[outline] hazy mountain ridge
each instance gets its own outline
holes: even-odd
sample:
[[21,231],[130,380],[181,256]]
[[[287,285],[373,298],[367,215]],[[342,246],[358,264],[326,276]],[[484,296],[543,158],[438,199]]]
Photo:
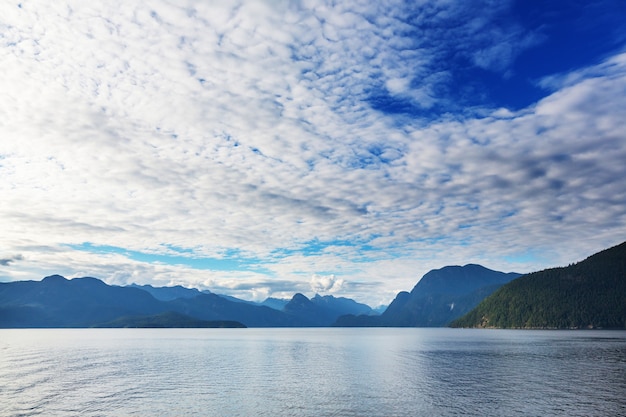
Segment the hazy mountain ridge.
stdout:
[[121,316],[158,314],[164,311],[161,302],[145,291],[137,288],[110,286],[95,278],[88,277],[70,280],[58,275],[51,275],[40,281],[25,281],[0,284],[0,326],[5,327],[88,327],[96,323],[109,321]]
[[[179,298],[193,298],[202,293],[200,290],[193,288],[187,288],[179,285],[175,286],[167,287],[155,287],[151,285],[144,285],[132,284],[128,286],[131,287],[138,288],[150,293],[155,299],[162,301],[170,301]],[[206,293],[208,291],[202,291]]]
[[212,327],[217,322],[232,322],[252,327],[283,327],[328,326],[334,322],[339,315],[355,311],[371,311],[369,307],[351,300],[329,296],[316,296],[313,301],[298,293],[292,300],[286,302],[281,310],[231,297],[179,286],[171,287],[155,287],[147,285],[111,286],[95,278],[76,278],[69,280],[59,275],[52,275],[40,281],[24,281],[0,283],[0,327]]
[[269,297],[259,304],[278,310],[282,310],[285,306],[290,300],[288,299],[281,299],[277,298]]
[[310,300],[317,305],[326,308],[339,314],[375,314],[373,309],[369,306],[365,304],[357,302],[353,299],[342,297],[335,297],[331,295],[326,295],[322,296],[317,294]]
[[597,253],[578,263],[565,267],[548,269],[525,275],[503,286],[481,302],[475,309],[452,323],[453,327],[538,328],[562,329],[569,328],[626,328],[626,241],[624,243]]

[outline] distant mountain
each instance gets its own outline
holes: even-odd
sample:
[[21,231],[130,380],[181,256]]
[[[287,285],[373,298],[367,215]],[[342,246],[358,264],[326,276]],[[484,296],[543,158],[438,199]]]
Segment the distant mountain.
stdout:
[[[157,299],[163,301],[171,301],[180,298],[190,299],[202,294],[212,294],[212,292],[208,290],[201,291],[197,289],[183,287],[179,285],[170,287],[154,287],[150,285],[143,285],[131,284],[130,287],[142,289],[148,292]],[[223,294],[215,294],[229,301],[254,305],[265,305],[265,304],[241,299],[231,296]],[[289,300],[285,300],[282,306],[277,310],[280,310]]]
[[574,328],[626,328],[626,242],[619,245],[595,254],[580,262],[566,267],[548,269],[522,276],[497,290],[466,315],[453,322],[452,327],[537,328],[555,328],[559,329]]
[[150,285],[144,285],[132,284],[128,287],[134,287],[146,291],[158,300],[165,301],[170,301],[179,298],[193,298],[202,293],[198,289],[192,288],[186,288],[179,285],[170,287],[154,287]]
[[233,320],[242,323],[248,327],[296,327],[305,324],[300,322],[293,317],[280,311],[264,306],[260,306],[242,302],[232,301],[218,295],[213,293],[209,294],[202,294],[192,299],[179,299],[171,301],[169,305],[172,310],[192,317],[204,320]]
[[372,308],[372,312],[371,315],[379,315],[383,313],[388,307],[388,305],[379,305],[379,306]]
[[45,277],[42,281],[29,281],[0,283],[0,327],[90,327],[94,326],[115,327],[212,327],[213,323],[233,321],[252,327],[328,326],[342,313],[368,311],[369,307],[348,299],[316,296],[313,302],[300,294],[284,304],[280,310],[234,298],[177,286],[173,287],[153,287],[149,285],[110,286],[95,278],[77,278],[70,280],[58,275]]
[[347,314],[370,314],[372,310],[369,306],[357,302],[351,299],[341,297],[338,298],[331,295],[321,296],[317,293],[311,300],[302,294],[298,293],[283,307],[282,311],[297,319],[304,326],[330,326],[341,316]]
[[[227,300],[238,303],[244,303],[258,306],[260,304],[256,302],[241,299],[231,296],[223,294],[215,294]],[[202,291],[205,293],[212,293],[209,291]]]
[[428,272],[422,278],[410,292],[400,292],[384,312],[379,316],[372,317],[351,315],[340,317],[334,325],[338,326],[378,326],[401,327],[441,327],[468,312],[487,296],[504,284],[520,276],[520,274],[495,271],[476,264],[469,264],[464,266],[449,266]]
[[[156,299],[150,292],[156,289],[145,288],[110,286],[95,278],[77,278],[69,280],[59,275],[45,277],[42,281],[24,281],[0,283],[0,328],[69,327],[89,327],[107,325],[125,325],[135,320],[143,320],[147,317],[160,322],[173,324],[177,321],[162,315],[171,311],[193,319],[207,321],[236,321],[247,326],[261,327],[279,327],[308,325],[308,321],[304,322],[297,317],[264,306],[232,301],[211,293],[200,293],[192,298],[187,298],[191,291],[179,290],[185,295],[168,301]],[[163,291],[157,290],[157,295],[167,299],[172,298],[172,293],[168,293],[169,289]],[[182,321],[189,323],[188,319]]]
[[95,278],[84,278],[68,280],[60,275],[51,275],[40,281],[28,281],[0,283],[0,327],[88,327],[101,322],[110,321],[122,316],[158,314],[167,310],[162,303],[147,292],[137,288],[110,286]]
[[373,314],[372,308],[365,304],[359,303],[351,299],[343,297],[335,297],[331,295],[320,296],[318,293],[310,300],[315,304],[327,310],[337,317],[347,314],[352,314],[357,315],[364,314],[368,315]]
[[269,297],[270,298],[267,298],[262,302],[259,304],[278,310],[282,310],[285,306],[290,300],[288,299],[281,299]]
[[282,311],[298,320],[304,326],[328,326],[333,323],[337,316],[327,309],[314,303],[301,293],[297,293],[293,297],[285,306]]

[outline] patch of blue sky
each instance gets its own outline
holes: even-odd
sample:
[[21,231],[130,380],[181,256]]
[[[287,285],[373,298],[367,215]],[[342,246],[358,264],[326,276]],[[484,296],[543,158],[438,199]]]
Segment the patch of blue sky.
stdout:
[[573,2],[569,0],[554,0],[549,2],[539,2],[519,1],[515,3],[511,12],[525,27],[541,36],[541,42],[525,50],[517,61],[514,69],[530,78],[568,71],[602,61],[611,55],[623,49],[626,38],[626,4],[621,0],[607,0],[584,2]]
[[[622,0],[605,0],[583,3],[566,0],[555,0],[549,2],[515,1],[512,7],[495,8],[490,17],[492,24],[484,27],[481,35],[472,31],[472,25],[467,22],[468,16],[476,16],[470,5],[460,5],[455,12],[444,14],[445,18],[427,18],[427,7],[417,6],[406,10],[405,26],[400,32],[413,50],[428,49],[431,53],[426,65],[416,65],[422,72],[414,74],[407,94],[391,94],[382,83],[374,84],[367,94],[367,101],[372,108],[401,120],[408,116],[424,119],[434,119],[444,114],[470,114],[483,108],[507,108],[515,111],[529,106],[552,93],[539,83],[542,78],[599,62],[622,50],[626,41],[626,6]],[[410,90],[419,90],[422,85],[428,85],[428,101],[421,103],[410,96]],[[425,84],[424,79],[431,81]]]
[[259,265],[261,261],[257,259],[242,256],[235,250],[229,250],[225,252],[223,257],[219,258],[197,256],[192,249],[184,248],[180,248],[173,245],[163,245],[167,253],[154,253],[137,251],[119,247],[106,245],[95,245],[89,242],[85,242],[80,244],[71,244],[67,246],[75,250],[100,254],[115,254],[122,255],[128,258],[136,261],[154,264],[181,265],[200,270],[225,271],[247,271],[268,274],[272,274],[269,270]]
[[[337,252],[340,256],[343,252],[343,250],[348,248],[355,249],[354,253],[358,254],[357,258],[351,257],[351,261],[356,262],[367,262],[380,257],[380,254],[376,253],[381,249],[369,243],[378,236],[372,236],[366,239],[339,239],[324,241],[318,239],[314,239],[303,243],[296,248],[290,249],[283,248],[273,251],[273,258],[285,257],[298,254],[306,257],[326,255]],[[378,255],[375,257],[371,257],[367,254]]]
[[276,257],[283,257],[298,254],[305,256],[319,256],[325,254],[327,254],[331,247],[344,246],[348,246],[352,247],[357,246],[357,243],[352,241],[344,240],[322,241],[314,238],[313,240],[303,243],[296,248],[290,249],[283,248],[275,250],[272,254]]
[[415,99],[410,98],[409,96],[395,95],[390,94],[384,87],[373,89],[372,88],[366,98],[368,105],[373,109],[387,115],[392,116],[388,121],[397,127],[401,127],[407,124],[415,123],[418,119],[427,121],[440,119],[444,115],[453,112],[460,112],[460,110],[453,105],[453,101],[448,102],[443,94],[442,95],[422,103]]
[[521,264],[536,263],[545,260],[534,251],[526,251],[524,252],[516,253],[511,255],[505,256],[504,260],[511,263],[517,263]]
[[392,96],[386,89],[382,88],[374,91],[368,96],[368,102],[373,109],[392,115],[399,115],[403,114],[412,115],[418,115],[422,113],[422,110],[415,105],[413,103],[410,99],[406,98]]
[[612,0],[589,2],[582,7],[580,2],[573,2],[569,0],[557,0],[548,2],[538,2],[522,1],[515,2],[511,14],[535,39],[532,45],[522,50],[504,74],[475,69],[457,75],[457,82],[471,82],[478,86],[484,87],[489,100],[496,106],[518,109],[527,106],[548,95],[551,92],[541,88],[538,83],[541,78],[551,75],[565,72],[594,63],[598,63],[622,49],[626,38],[626,4],[621,0]]
[[514,217],[518,212],[517,210],[511,210],[502,214],[501,217],[502,219]]

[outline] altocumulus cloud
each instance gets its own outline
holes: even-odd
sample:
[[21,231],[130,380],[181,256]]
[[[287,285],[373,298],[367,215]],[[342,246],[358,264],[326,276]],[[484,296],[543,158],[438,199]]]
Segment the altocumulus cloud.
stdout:
[[13,256],[4,258],[0,258],[0,266],[8,266],[15,262],[23,260],[25,258],[21,255],[17,255]]
[[626,55],[623,51],[623,25],[614,26],[616,47],[584,65],[535,77],[529,87],[543,96],[516,107],[501,103],[466,79],[469,73],[511,84],[527,51],[549,42],[545,33],[527,28],[508,2],[341,2],[124,2],[31,2],[0,4],[0,219],[2,252],[24,256],[1,258],[1,279],[36,279],[50,273],[98,276],[112,283],[182,284],[254,298],[298,292],[331,292],[374,304],[388,302],[398,290],[410,289],[425,271],[449,264],[481,263],[490,268],[523,272],[571,262],[622,240],[626,220],[626,136]]

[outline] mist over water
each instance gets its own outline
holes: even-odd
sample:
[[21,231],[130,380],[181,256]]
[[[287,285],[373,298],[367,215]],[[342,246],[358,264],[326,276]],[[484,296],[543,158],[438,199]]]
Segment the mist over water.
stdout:
[[325,416],[550,415],[587,416],[626,415],[626,331],[513,331],[497,330],[356,328],[348,329],[74,329],[0,330],[0,416],[127,416],[131,415],[274,416]]

